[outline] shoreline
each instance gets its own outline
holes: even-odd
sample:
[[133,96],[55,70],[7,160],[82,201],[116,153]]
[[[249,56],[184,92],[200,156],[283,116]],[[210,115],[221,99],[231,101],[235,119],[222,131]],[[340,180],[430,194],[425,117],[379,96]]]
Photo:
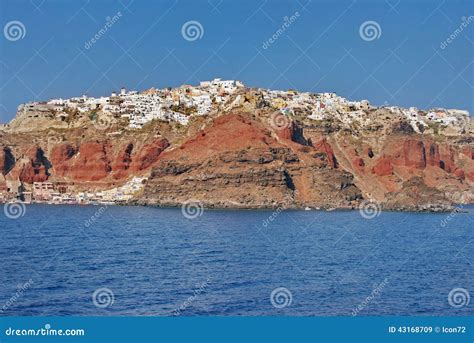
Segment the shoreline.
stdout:
[[[38,205],[61,206],[83,206],[106,207],[112,206],[117,207],[121,206],[130,207],[147,207],[163,209],[176,209],[183,208],[187,204],[195,204],[194,206],[202,210],[207,210],[222,211],[226,210],[235,211],[266,211],[270,212],[295,211],[303,211],[308,212],[312,211],[327,212],[339,212],[362,211],[366,210],[362,206],[344,207],[320,207],[298,206],[277,206],[273,207],[257,206],[211,206],[197,202],[190,201],[189,203],[161,204],[139,203],[135,202],[117,203],[104,202],[92,203],[68,203],[30,202],[20,202],[22,201],[8,202],[0,201],[0,205],[4,206],[8,204]],[[397,207],[380,205],[375,209],[370,209],[374,212],[394,212],[417,213],[450,213],[455,211],[458,213],[465,213],[469,212],[463,208],[467,206],[474,206],[474,203],[469,203],[465,204],[454,204],[448,205],[430,204],[415,206],[406,206]]]

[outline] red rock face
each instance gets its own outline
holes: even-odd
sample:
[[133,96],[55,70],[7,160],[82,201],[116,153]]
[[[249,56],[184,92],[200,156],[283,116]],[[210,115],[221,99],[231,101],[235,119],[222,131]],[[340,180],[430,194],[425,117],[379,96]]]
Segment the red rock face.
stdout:
[[51,161],[54,165],[58,165],[63,163],[72,158],[77,152],[77,148],[72,145],[68,143],[62,143],[64,144],[57,145],[52,149],[51,156]]
[[242,147],[263,148],[267,148],[271,145],[283,148],[283,144],[276,143],[269,130],[260,123],[255,121],[252,121],[238,114],[229,114],[215,119],[211,125],[187,140],[176,149],[165,152],[160,156],[160,160],[187,158],[195,160],[201,160],[209,156],[220,152],[241,150]]
[[388,144],[384,148],[382,152],[386,157],[390,159],[391,164],[397,166],[413,167],[418,169],[422,169],[426,167],[426,156],[423,141],[411,138],[407,139],[399,139],[390,140]]
[[129,173],[128,172],[130,165],[132,161],[131,155],[134,147],[133,143],[129,143],[123,148],[119,152],[117,156],[112,164],[112,168],[113,174],[114,179],[119,179],[127,177]]
[[62,143],[64,144],[57,145],[52,149],[51,156],[51,162],[53,166],[53,175],[61,177],[68,176],[68,174],[71,169],[71,165],[67,162],[77,153],[78,149],[72,145],[68,143]]
[[365,165],[365,163],[363,159],[359,157],[355,157],[352,161],[352,165],[359,170],[363,170]]
[[[294,123],[292,122],[288,125],[286,125],[279,129],[275,129],[275,131],[277,135],[280,139],[289,140],[293,140],[294,130]],[[285,119],[284,115],[278,115],[275,120],[276,121],[280,119],[278,118],[284,118],[280,120],[285,123],[286,119]]]
[[333,168],[337,168],[338,164],[332,148],[325,138],[314,144],[315,151],[316,150],[325,154],[326,154],[328,162],[328,165]]
[[[96,181],[105,181],[110,176],[115,180],[125,179],[131,176],[135,173],[148,169],[157,161],[162,151],[170,145],[166,139],[159,138],[143,146],[137,152],[132,142],[126,144],[115,152],[111,144],[107,142],[93,141],[82,143],[78,148],[69,143],[64,143],[54,146],[51,152],[52,175],[58,178],[64,178],[71,181],[83,182]],[[26,168],[23,172],[23,177],[27,179],[32,179],[33,172]],[[35,181],[40,178],[36,176]]]
[[424,145],[422,141],[409,139],[405,141],[403,147],[404,165],[408,167],[414,167],[420,169],[426,168],[426,157]]
[[461,151],[465,156],[472,160],[474,160],[474,149],[469,147],[470,146],[464,146]]
[[164,150],[170,145],[168,141],[162,138],[158,138],[151,143],[144,146],[133,156],[133,160],[131,161],[130,166],[131,171],[136,172],[144,170],[152,166],[156,162],[158,161],[159,157]]
[[467,171],[469,172],[465,173],[465,175],[468,180],[472,182],[474,182],[474,171]]
[[463,170],[458,168],[455,171],[454,169],[453,175],[454,175],[459,178],[463,180],[465,179],[465,174]]
[[111,170],[110,164],[106,152],[107,144],[96,141],[97,142],[86,142],[80,145],[77,157],[74,159],[70,169],[69,176],[73,179],[80,181],[97,181],[105,178]]
[[332,147],[325,139],[321,139],[316,146],[295,143],[293,135],[279,136],[276,129],[264,119],[260,120],[246,113],[233,113],[216,118],[212,123],[176,148],[163,153],[154,167],[144,191],[144,198],[163,203],[175,204],[183,201],[192,194],[194,198],[206,203],[214,203],[218,206],[257,207],[274,207],[290,198],[297,203],[305,201],[315,203],[329,203],[336,197],[347,206],[362,197],[360,191],[353,183],[352,175],[339,169],[333,169],[336,163]]
[[441,162],[440,156],[439,149],[438,145],[434,143],[431,143],[426,146],[427,150],[426,155],[426,161],[427,165],[438,167],[440,167],[440,160]]
[[20,181],[30,184],[34,182],[43,182],[47,180],[48,178],[45,167],[41,165],[37,165],[33,166],[32,164],[26,164],[22,169],[19,177]]
[[372,173],[376,174],[378,176],[383,176],[392,175],[393,171],[393,167],[391,162],[389,158],[382,156],[376,163],[372,169]]
[[[469,158],[473,157],[471,147],[464,147],[458,151],[452,146],[447,144],[439,145],[431,141],[424,142],[421,140],[411,138],[407,139],[398,138],[389,141],[382,151],[387,158],[389,158],[392,165],[401,167],[412,168],[423,170],[427,166],[437,167],[442,169],[448,173],[453,173],[458,169],[462,169],[466,172],[465,168],[469,168],[469,166],[462,167],[457,164],[458,154],[461,153]],[[457,174],[460,178],[462,173],[458,170]]]
[[[357,149],[352,148],[348,148],[345,150],[346,154],[346,158],[350,160],[352,168],[353,168],[359,172],[364,172],[365,168],[365,162],[363,158],[359,156]],[[364,151],[365,155],[366,151]]]
[[[345,182],[346,176],[352,176],[357,189],[382,201],[391,192],[400,192],[403,184],[416,175],[420,182],[448,194],[466,193],[474,180],[474,150],[468,139],[460,140],[426,135],[396,133],[379,137],[356,137],[344,131],[323,130],[315,126],[302,124],[289,122],[287,127],[279,130],[269,124],[266,116],[259,117],[253,113],[222,114],[209,123],[210,118],[197,123],[187,131],[168,131],[168,126],[158,126],[152,131],[133,133],[126,131],[114,140],[80,131],[62,138],[76,143],[39,143],[43,148],[52,147],[48,155],[40,148],[26,144],[24,137],[5,141],[13,150],[0,147],[0,180],[20,180],[26,183],[38,181],[69,181],[79,188],[104,189],[113,187],[135,175],[150,175],[156,182],[156,195],[171,200],[197,193],[204,199],[216,194],[224,202],[231,192],[238,203],[252,203],[252,199],[264,199],[262,204],[273,204],[273,198],[283,201],[289,192],[298,191],[296,201],[313,201],[315,205],[351,185],[353,181]],[[170,143],[164,138],[156,138],[157,131],[177,144],[169,150]],[[350,201],[358,199],[359,193],[346,195]],[[35,136],[34,141],[39,142],[43,139]]]
[[[293,142],[298,143],[304,145],[309,145],[308,141],[304,138],[303,130],[297,123],[292,121],[289,124],[282,128],[275,131],[277,135],[280,139],[289,140]],[[281,117],[285,118],[282,114]],[[282,119],[285,120],[287,119]]]
[[43,182],[47,180],[49,176],[49,169],[51,168],[51,164],[48,160],[44,154],[43,150],[39,147],[35,147],[30,149],[29,149],[26,155],[29,160],[29,162],[24,165],[20,172],[19,177],[20,181],[30,184],[34,182]]
[[456,168],[454,161],[454,157],[455,153],[451,146],[442,146],[440,150],[440,158],[441,160],[440,165],[442,169],[449,173],[453,172]]

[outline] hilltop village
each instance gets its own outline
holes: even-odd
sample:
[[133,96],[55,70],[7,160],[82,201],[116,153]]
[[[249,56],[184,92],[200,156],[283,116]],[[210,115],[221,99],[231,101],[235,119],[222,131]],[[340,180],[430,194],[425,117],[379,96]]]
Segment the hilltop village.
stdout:
[[[103,122],[108,123],[120,119],[126,120],[129,129],[140,129],[148,123],[154,120],[171,121],[186,125],[193,116],[204,116],[229,111],[243,105],[246,92],[250,90],[262,96],[260,107],[267,106],[280,111],[287,116],[301,115],[313,120],[338,120],[349,125],[355,122],[366,124],[372,120],[368,113],[377,109],[389,111],[393,114],[405,117],[417,133],[436,124],[447,126],[462,130],[469,122],[469,113],[463,110],[434,108],[426,111],[417,109],[416,107],[404,108],[393,106],[385,106],[379,107],[371,106],[367,100],[351,101],[333,93],[316,93],[262,89],[253,89],[245,87],[241,81],[215,79],[211,81],[202,81],[198,86],[186,85],[177,88],[151,89],[140,92],[136,91],[127,91],[124,87],[118,92],[112,92],[110,96],[104,96],[96,98],[85,95],[68,99],[51,99],[45,102],[31,102],[19,106],[17,118],[24,124],[25,119],[43,117],[57,120],[64,123],[70,123],[75,117],[86,116],[93,121],[101,117]],[[13,120],[12,126],[18,130],[22,130]],[[8,130],[8,124],[2,128]]]
[[[204,81],[197,85],[185,85],[176,88],[150,89],[143,91],[129,91],[124,87],[108,96],[92,97],[85,95],[68,99],[57,98],[42,102],[30,102],[19,106],[16,118],[8,124],[0,126],[0,136],[27,134],[47,130],[55,130],[55,136],[48,136],[48,143],[60,143],[67,138],[59,138],[56,133],[71,130],[104,132],[99,134],[111,140],[125,133],[130,136],[143,134],[148,126],[158,123],[167,123],[177,128],[188,126],[198,118],[214,118],[237,111],[250,113],[277,112],[289,123],[296,121],[303,122],[308,127],[337,127],[329,129],[328,133],[342,128],[354,135],[363,135],[363,131],[375,127],[383,127],[386,122],[401,121],[403,132],[436,135],[442,130],[444,136],[469,135],[472,129],[470,115],[465,110],[434,108],[427,110],[421,110],[414,107],[406,108],[391,106],[373,106],[366,100],[352,101],[333,93],[313,93],[290,90],[285,91],[246,87],[242,82],[234,80],[222,80],[217,78],[210,81]],[[138,173],[116,183],[107,182],[100,188],[96,184],[90,189],[82,183],[69,182],[66,168],[61,179],[52,177],[48,174],[52,168],[43,149],[37,149],[29,160],[27,155],[14,156],[11,146],[3,144],[3,156],[0,161],[3,165],[3,175],[0,179],[0,201],[15,201],[78,204],[99,203],[126,203],[132,201],[142,192],[150,175],[150,169],[137,167]],[[76,159],[81,157],[81,151],[69,145],[63,153]],[[22,160],[26,167],[16,173],[8,173]],[[86,143],[98,150],[94,153],[99,156],[105,148],[97,147],[92,143]],[[160,154],[169,144],[163,140],[159,144]],[[132,157],[130,151],[121,163]],[[105,166],[106,174],[110,172],[111,166]],[[148,152],[144,150],[143,155],[146,162]],[[39,177],[43,173],[47,176]]]

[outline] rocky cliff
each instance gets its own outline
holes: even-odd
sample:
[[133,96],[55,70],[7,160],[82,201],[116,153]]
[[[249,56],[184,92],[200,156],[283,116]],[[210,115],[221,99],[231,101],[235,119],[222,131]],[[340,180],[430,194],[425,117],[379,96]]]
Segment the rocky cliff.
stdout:
[[[193,118],[187,126],[155,120],[141,130],[132,130],[119,124],[105,128],[99,128],[83,118],[64,127],[38,126],[37,130],[21,130],[21,119],[17,118],[10,130],[0,131],[0,189],[12,191],[10,184],[20,182],[28,190],[34,182],[68,183],[75,191],[97,191],[122,185],[133,176],[145,176],[147,180],[144,190],[135,196],[133,203],[174,206],[190,200],[199,201],[208,207],[260,208],[284,206],[290,208],[353,208],[368,199],[378,202],[385,208],[411,210],[455,203],[470,203],[474,201],[474,142],[471,130],[449,135],[442,132],[415,132],[399,117],[391,117],[384,113],[374,114],[370,125],[349,127],[337,120],[314,120],[296,115],[286,116],[261,102],[249,101],[229,110],[207,116]],[[35,119],[28,118],[28,126]],[[253,92],[247,97],[252,100]]]

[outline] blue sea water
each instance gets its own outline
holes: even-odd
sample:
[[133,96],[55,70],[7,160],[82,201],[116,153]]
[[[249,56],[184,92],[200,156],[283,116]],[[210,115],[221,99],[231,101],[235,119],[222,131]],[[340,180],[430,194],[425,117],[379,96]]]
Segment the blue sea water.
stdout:
[[321,316],[344,315],[474,315],[474,267],[474,207],[464,207],[467,213],[439,214],[383,212],[371,219],[363,218],[358,211],[257,211],[205,210],[193,219],[183,216],[181,209],[164,209],[144,207],[28,205],[20,219],[10,219],[0,212],[0,315],[156,315],[160,316],[257,315]]

